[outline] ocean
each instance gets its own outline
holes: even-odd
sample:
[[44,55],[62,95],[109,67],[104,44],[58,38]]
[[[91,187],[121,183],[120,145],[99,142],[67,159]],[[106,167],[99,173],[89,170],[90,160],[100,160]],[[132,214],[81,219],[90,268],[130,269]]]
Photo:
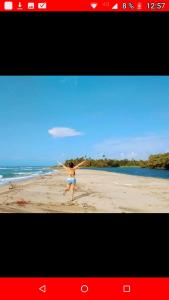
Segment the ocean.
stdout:
[[3,167],[0,166],[0,185],[9,184],[7,183],[12,182],[19,181],[35,177],[40,175],[51,174],[57,172],[47,167],[24,166],[20,167],[19,166],[13,167],[7,167],[9,166]]
[[136,167],[111,167],[107,168],[90,168],[93,169],[102,171],[106,171],[120,173],[124,174],[140,176],[147,177],[160,178],[165,179],[169,179],[169,170],[155,169],[144,168]]

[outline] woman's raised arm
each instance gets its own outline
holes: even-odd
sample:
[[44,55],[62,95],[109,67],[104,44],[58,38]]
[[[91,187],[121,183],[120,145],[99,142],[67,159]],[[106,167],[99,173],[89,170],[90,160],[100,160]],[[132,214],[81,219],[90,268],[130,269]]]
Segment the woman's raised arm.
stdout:
[[67,171],[67,167],[63,164],[58,161],[57,161],[59,165],[63,166],[63,169],[64,167]]
[[74,167],[74,169],[77,169],[78,168],[86,162],[86,160],[83,161]]

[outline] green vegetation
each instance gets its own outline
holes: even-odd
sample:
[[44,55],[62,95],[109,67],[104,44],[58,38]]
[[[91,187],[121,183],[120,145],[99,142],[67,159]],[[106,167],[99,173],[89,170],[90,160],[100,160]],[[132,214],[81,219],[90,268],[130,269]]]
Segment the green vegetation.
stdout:
[[149,160],[133,160],[135,159],[130,160],[126,159],[120,160],[106,158],[104,154],[101,159],[94,159],[85,157],[81,157],[65,161],[65,165],[67,165],[68,167],[69,162],[73,162],[76,165],[81,162],[81,161],[86,160],[84,167],[94,167],[98,168],[111,167],[135,167],[150,168],[154,168],[169,169],[169,153],[163,153],[165,154],[160,154],[152,155],[147,159]]
[[148,160],[148,167],[150,168],[154,168],[169,169],[169,153],[163,153],[165,154],[161,154],[151,155]]

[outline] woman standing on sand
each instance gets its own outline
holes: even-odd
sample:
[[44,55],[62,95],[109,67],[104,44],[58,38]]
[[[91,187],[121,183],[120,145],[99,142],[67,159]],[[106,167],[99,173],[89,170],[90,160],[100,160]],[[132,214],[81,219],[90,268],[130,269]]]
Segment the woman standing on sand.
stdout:
[[66,182],[67,180],[67,186],[65,190],[65,194],[66,192],[71,190],[72,191],[72,195],[71,200],[73,200],[74,194],[74,192],[76,188],[76,180],[75,176],[76,176],[75,170],[79,168],[80,166],[86,162],[87,161],[82,161],[82,162],[75,166],[73,162],[70,162],[68,167],[63,164],[59,162],[57,162],[65,168],[63,169],[66,169],[68,176]]

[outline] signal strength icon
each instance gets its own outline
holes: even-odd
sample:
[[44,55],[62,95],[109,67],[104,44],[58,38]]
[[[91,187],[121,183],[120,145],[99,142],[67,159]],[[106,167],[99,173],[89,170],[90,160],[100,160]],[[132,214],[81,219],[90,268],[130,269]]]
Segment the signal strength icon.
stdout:
[[116,3],[112,8],[112,10],[117,10],[118,8],[118,3]]

